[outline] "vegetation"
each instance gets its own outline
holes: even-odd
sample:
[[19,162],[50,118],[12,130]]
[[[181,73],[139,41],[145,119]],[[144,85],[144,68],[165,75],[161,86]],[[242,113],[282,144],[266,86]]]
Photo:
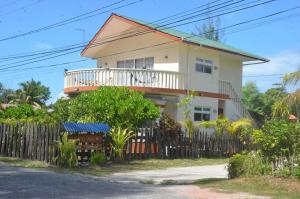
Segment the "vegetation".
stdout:
[[[233,179],[228,180],[224,179],[210,179],[200,180],[194,184],[199,186],[216,190],[220,192],[245,192],[262,196],[267,196],[271,197],[275,199],[298,199],[300,194],[300,185],[299,180],[295,179],[280,178],[269,176],[256,176],[254,177],[244,177]],[[248,197],[251,198],[253,197]]]
[[69,121],[76,122],[100,122],[109,124],[112,127],[130,128],[134,128],[142,124],[148,120],[153,120],[159,117],[159,109],[150,99],[145,99],[141,93],[124,88],[116,87],[101,87],[99,90],[83,93],[71,100],[68,108],[69,110]]
[[90,161],[92,165],[100,165],[105,163],[106,161],[106,156],[104,152],[99,151],[97,152],[93,152],[91,155]]
[[62,167],[67,167],[71,168],[76,166],[77,165],[76,146],[76,140],[69,140],[67,134],[68,133],[64,133],[61,138],[61,140],[58,144],[59,153],[58,157],[55,157],[55,161],[57,161],[58,165]]
[[195,32],[192,34],[198,35],[205,38],[216,41],[221,41],[224,35],[224,33],[221,29],[220,27],[221,23],[219,22],[221,22],[219,17],[212,17],[211,14],[210,10],[210,6],[208,5],[207,11],[206,14],[207,20],[204,21],[201,25],[202,26],[196,26],[196,32]]
[[190,106],[191,108],[191,103],[195,95],[195,94],[192,90],[191,92],[189,91],[187,95],[187,96],[180,100],[180,102],[176,105],[180,108],[184,108],[183,109],[184,120],[180,122],[183,128],[184,128],[188,135],[191,140],[193,136],[197,129],[197,127],[194,123],[191,117],[191,113]]
[[118,172],[134,171],[143,170],[161,169],[175,167],[182,167],[197,166],[212,165],[223,164],[227,163],[228,159],[222,158],[209,158],[187,159],[159,159],[137,160],[130,161],[128,162],[114,163],[107,165],[99,165],[91,167],[85,168],[54,168],[44,163],[39,161],[23,160],[12,158],[0,157],[0,162],[5,162],[12,165],[22,167],[27,165],[28,166],[33,165],[32,162],[42,163],[45,167],[49,169],[53,169],[59,172],[76,172],[80,173],[93,175],[100,176],[106,175]]
[[133,135],[133,133],[132,131],[128,131],[128,129],[114,128],[110,130],[110,135],[112,142],[112,147],[114,155],[114,157],[116,161],[120,161],[123,160],[123,156],[125,151],[125,145]]

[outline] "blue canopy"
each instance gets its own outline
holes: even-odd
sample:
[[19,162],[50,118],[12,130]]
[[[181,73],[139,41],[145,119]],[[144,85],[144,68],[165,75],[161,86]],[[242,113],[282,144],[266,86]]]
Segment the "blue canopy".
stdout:
[[81,133],[85,132],[92,133],[107,133],[111,130],[110,129],[109,125],[101,123],[65,123],[63,124],[66,131],[70,133]]

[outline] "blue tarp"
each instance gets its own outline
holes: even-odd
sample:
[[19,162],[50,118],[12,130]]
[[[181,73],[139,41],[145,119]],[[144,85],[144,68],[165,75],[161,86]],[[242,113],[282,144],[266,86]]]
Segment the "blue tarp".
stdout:
[[111,130],[110,129],[109,125],[101,123],[65,123],[63,124],[66,131],[70,133],[82,133],[86,132],[91,133],[107,133]]

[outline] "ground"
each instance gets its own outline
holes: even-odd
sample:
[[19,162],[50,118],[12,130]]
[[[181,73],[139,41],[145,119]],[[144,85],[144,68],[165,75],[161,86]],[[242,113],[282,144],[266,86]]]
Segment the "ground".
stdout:
[[[94,175],[93,168],[89,169],[89,175],[83,175],[86,171],[78,173],[75,169],[70,172],[66,169],[60,170],[61,169],[45,168],[47,164],[36,161],[26,161],[0,157],[0,198],[107,198],[170,198],[174,199],[179,198],[231,199],[249,199],[287,198],[291,199],[300,198],[300,180],[274,178],[270,177],[242,178],[231,180],[226,179],[227,173],[225,169],[224,160],[219,162],[224,164],[210,165],[206,165],[206,162],[213,161],[205,159],[203,160],[187,161],[177,160],[174,162],[167,160],[136,161],[133,165],[134,170],[129,171],[132,166],[131,164],[124,164],[117,166],[117,168],[122,168],[118,173],[114,165],[106,169],[111,168],[109,172],[103,172],[95,171],[99,175]],[[187,165],[190,167],[174,167],[173,162],[182,165]],[[200,166],[196,166],[195,162],[201,162]],[[142,171],[141,164],[147,169]],[[19,166],[26,167],[32,168],[22,168]]]

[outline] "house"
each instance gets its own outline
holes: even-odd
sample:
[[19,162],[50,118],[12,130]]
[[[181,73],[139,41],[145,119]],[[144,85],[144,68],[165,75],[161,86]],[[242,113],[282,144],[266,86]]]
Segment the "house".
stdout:
[[267,62],[267,59],[238,49],[225,44],[175,30],[171,29],[162,28],[154,24],[126,17],[116,14],[112,14],[81,53],[82,56],[94,59],[97,63],[97,68],[89,68],[70,71],[65,71],[65,82],[64,93],[69,94],[85,91],[94,90],[101,86],[125,86],[138,91],[144,92],[146,97],[152,99],[156,104],[160,106],[162,111],[179,121],[183,119],[183,110],[177,107],[177,103],[186,96],[188,91],[195,91],[196,95],[191,106],[192,114],[194,121],[208,120],[215,119],[221,114],[231,119],[236,119],[250,116],[241,101],[242,91],[242,68],[244,62],[258,61]]

